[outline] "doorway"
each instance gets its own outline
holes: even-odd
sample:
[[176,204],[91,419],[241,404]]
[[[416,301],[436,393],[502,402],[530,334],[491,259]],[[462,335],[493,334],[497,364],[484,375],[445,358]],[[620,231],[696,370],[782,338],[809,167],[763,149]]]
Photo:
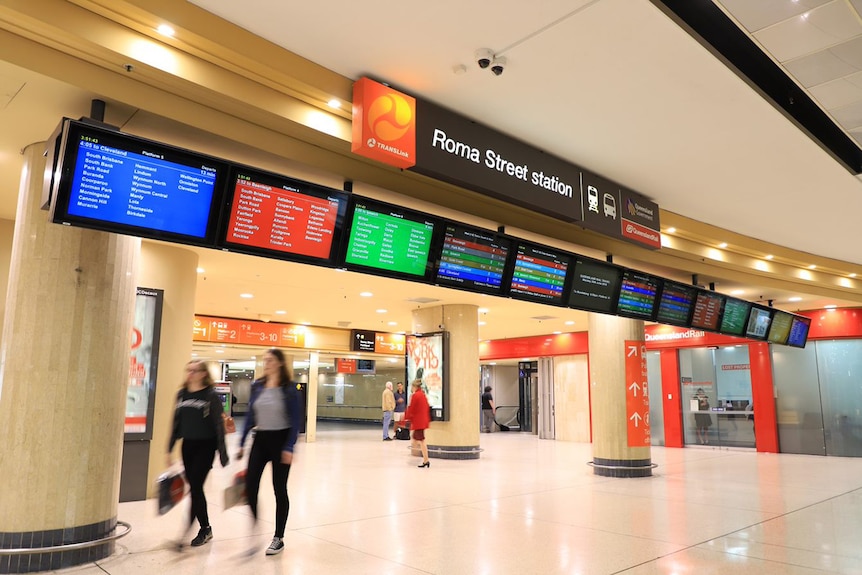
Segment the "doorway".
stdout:
[[748,345],[686,349],[680,349],[679,354],[685,445],[705,445],[721,447],[754,448],[755,444],[751,378]]

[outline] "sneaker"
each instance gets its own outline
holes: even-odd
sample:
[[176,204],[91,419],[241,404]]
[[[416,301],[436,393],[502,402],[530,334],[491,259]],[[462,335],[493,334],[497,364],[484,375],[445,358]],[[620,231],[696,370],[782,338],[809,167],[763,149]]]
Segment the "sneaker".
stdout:
[[274,555],[279,553],[283,551],[284,547],[283,539],[278,537],[274,537],[270,545],[266,550],[266,555]]
[[198,535],[191,541],[191,546],[195,547],[204,545],[208,542],[213,539],[212,531],[211,527],[202,527],[199,531]]
[[387,437],[383,438],[383,441],[392,441],[392,438],[390,437]]

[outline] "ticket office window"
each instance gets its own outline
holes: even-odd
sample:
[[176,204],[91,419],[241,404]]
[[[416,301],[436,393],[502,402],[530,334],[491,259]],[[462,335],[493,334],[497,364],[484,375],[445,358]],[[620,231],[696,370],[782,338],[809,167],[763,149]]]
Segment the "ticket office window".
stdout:
[[755,448],[755,435],[751,386],[751,377],[748,347],[744,345],[716,348],[682,349],[679,353],[680,362],[681,390],[683,401],[684,439],[686,445],[710,445],[728,447]]

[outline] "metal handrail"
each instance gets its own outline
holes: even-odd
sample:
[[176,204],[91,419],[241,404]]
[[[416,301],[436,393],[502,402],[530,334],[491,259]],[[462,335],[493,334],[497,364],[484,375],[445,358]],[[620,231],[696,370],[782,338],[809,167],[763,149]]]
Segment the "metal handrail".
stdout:
[[13,555],[36,554],[58,551],[64,551],[94,547],[107,542],[121,538],[129,534],[132,529],[130,524],[122,521],[117,521],[117,524],[113,530],[115,532],[118,526],[126,527],[125,531],[118,534],[109,535],[96,540],[77,543],[64,544],[46,547],[30,548],[4,549],[0,548],[0,556],[7,555]]

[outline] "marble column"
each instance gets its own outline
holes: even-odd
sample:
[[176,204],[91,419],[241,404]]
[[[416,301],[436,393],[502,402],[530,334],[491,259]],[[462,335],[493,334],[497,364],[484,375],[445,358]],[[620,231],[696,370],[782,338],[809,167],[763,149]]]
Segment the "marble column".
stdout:
[[413,333],[429,333],[444,330],[449,333],[448,357],[449,378],[448,395],[448,421],[433,421],[426,435],[429,452],[429,457],[447,459],[478,459],[480,455],[479,444],[479,397],[477,393],[479,377],[478,336],[478,306],[460,304],[432,307],[413,311]]
[[[641,477],[651,475],[651,451],[648,442],[640,441],[644,426],[648,424],[648,402],[646,422],[642,417],[638,422],[640,435],[629,429],[631,414],[627,408],[627,393],[637,392],[642,405],[646,400],[642,395],[645,391],[646,374],[626,374],[627,342],[639,342],[637,354],[643,353],[644,327],[643,321],[601,314],[589,313],[589,363],[591,406],[593,433],[593,466],[595,474],[614,477]],[[639,390],[629,389],[637,379]],[[638,411],[643,414],[643,404]]]
[[[46,211],[40,210],[45,145],[27,146],[19,194],[0,356],[0,464],[5,483],[0,492],[0,548],[37,548],[96,541],[116,528],[126,391],[128,382],[130,334],[132,330],[140,244],[140,239],[49,223]],[[0,556],[0,573],[17,573],[62,568],[103,558],[114,552],[113,541],[78,550]]]

